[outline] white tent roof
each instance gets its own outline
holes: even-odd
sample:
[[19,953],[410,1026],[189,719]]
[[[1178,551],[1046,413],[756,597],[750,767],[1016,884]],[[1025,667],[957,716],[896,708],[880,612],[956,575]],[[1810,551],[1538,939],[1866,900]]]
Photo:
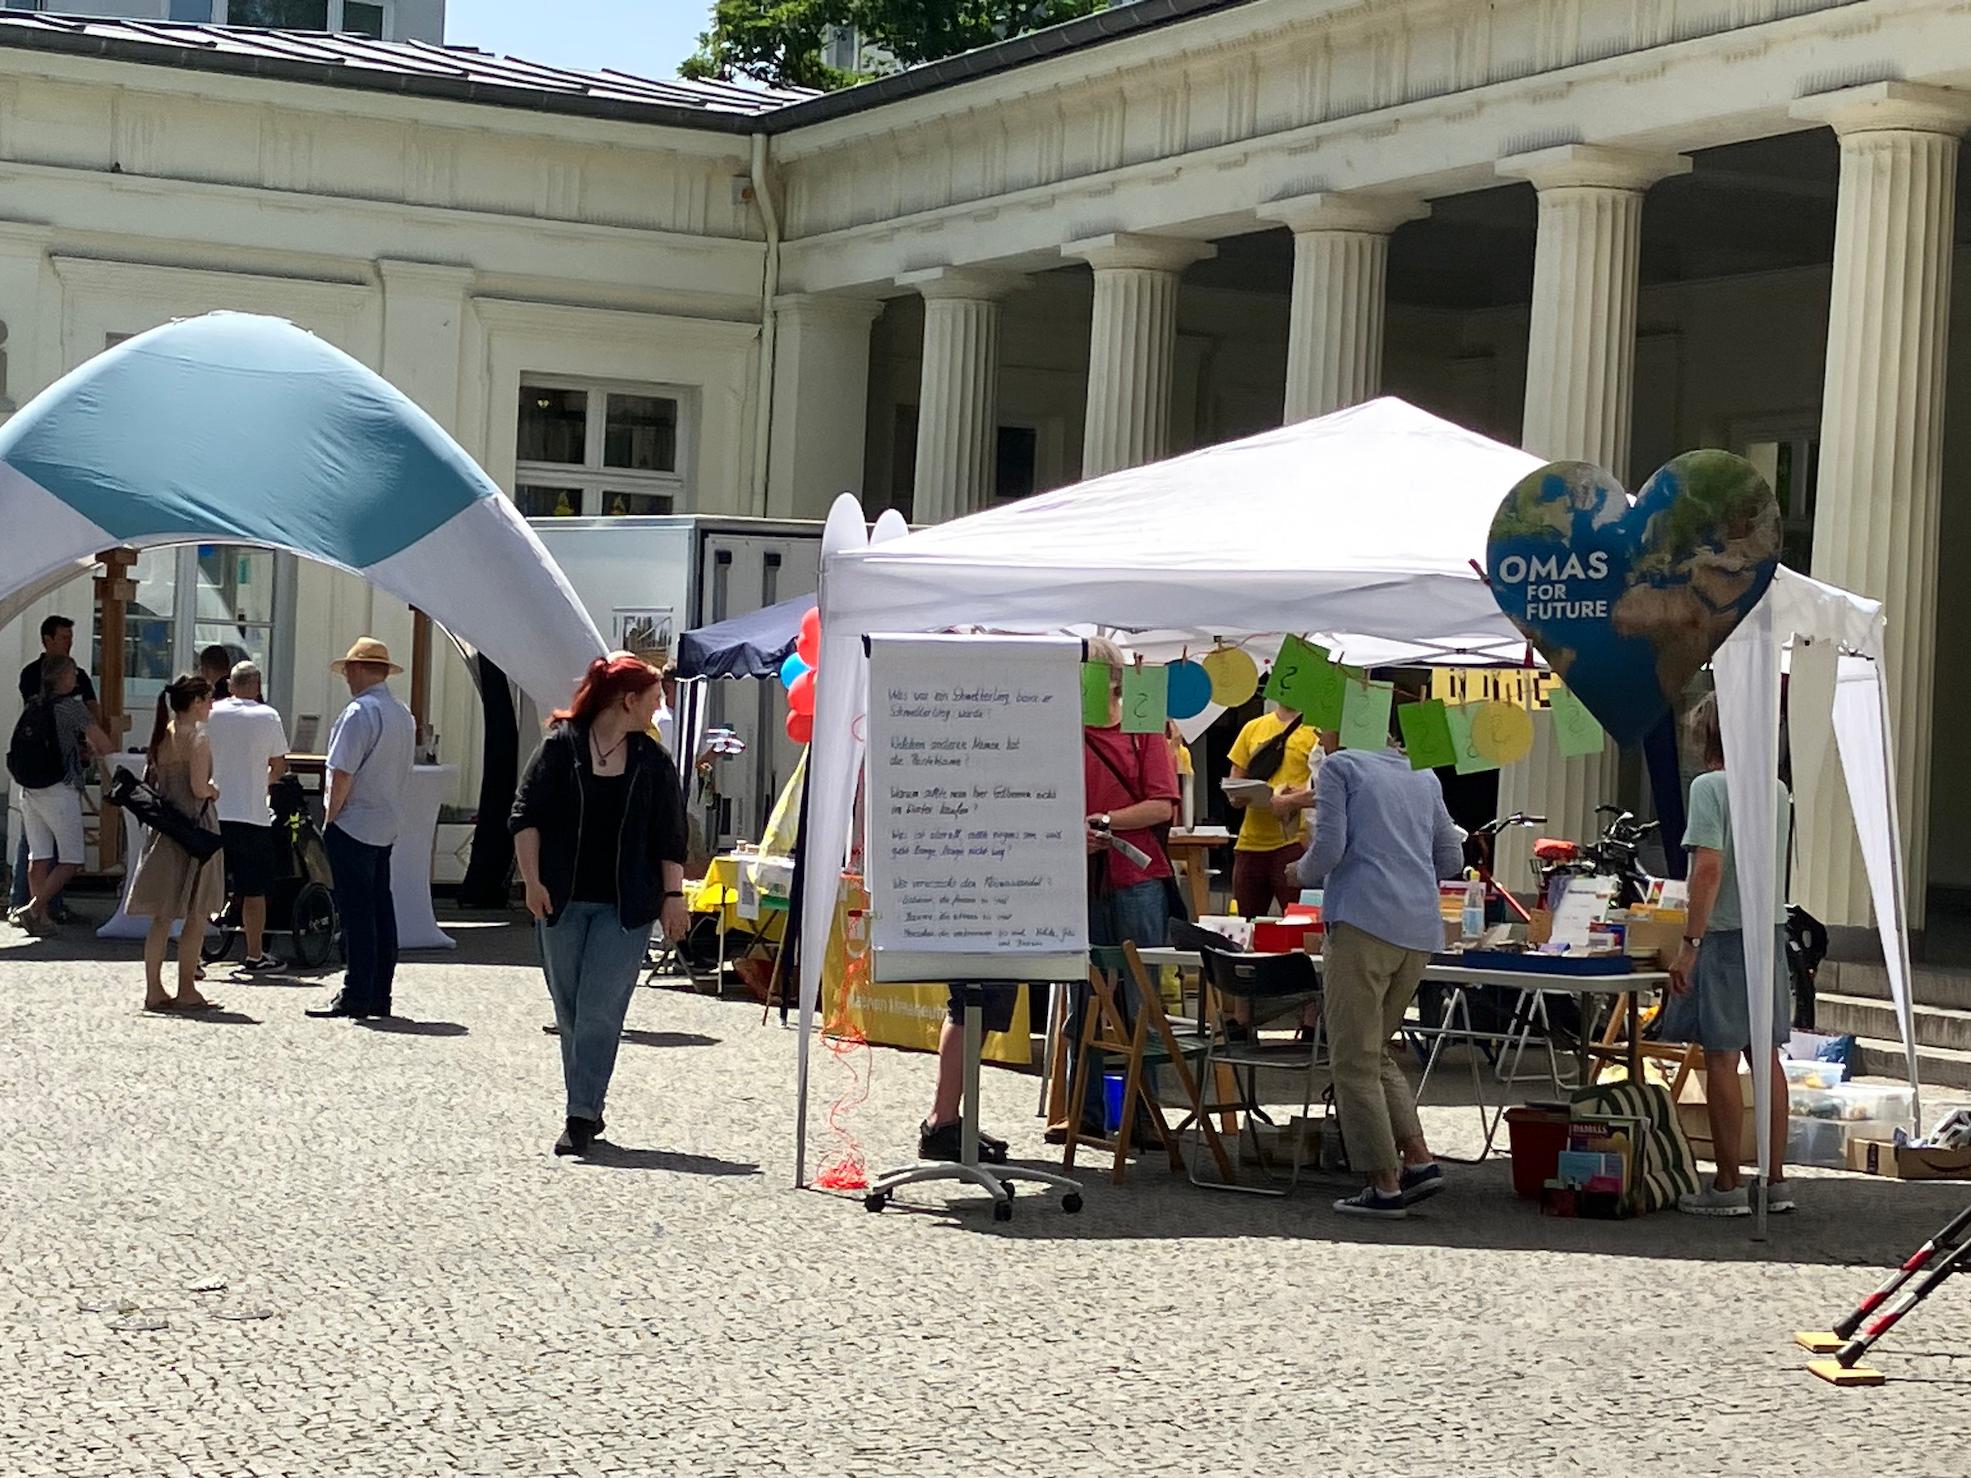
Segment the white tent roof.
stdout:
[[824,607],[838,623],[877,614],[886,629],[930,629],[977,620],[1006,627],[1059,625],[1063,620],[1211,635],[1287,631],[1383,639],[1370,661],[1396,661],[1404,643],[1494,660],[1517,660],[1525,648],[1471,562],[1483,558],[1489,527],[1503,492],[1542,461],[1390,397],[1345,411],[1010,504],[834,558],[838,579],[823,591]]

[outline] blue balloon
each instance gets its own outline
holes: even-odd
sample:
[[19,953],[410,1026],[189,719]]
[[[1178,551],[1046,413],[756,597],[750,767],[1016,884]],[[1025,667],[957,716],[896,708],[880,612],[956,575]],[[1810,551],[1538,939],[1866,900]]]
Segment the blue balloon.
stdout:
[[1168,664],[1167,714],[1174,720],[1188,719],[1202,713],[1212,700],[1212,684],[1210,674],[1199,664],[1186,659]]
[[795,652],[790,652],[781,665],[778,676],[784,687],[790,688],[800,675],[811,670],[808,664]]

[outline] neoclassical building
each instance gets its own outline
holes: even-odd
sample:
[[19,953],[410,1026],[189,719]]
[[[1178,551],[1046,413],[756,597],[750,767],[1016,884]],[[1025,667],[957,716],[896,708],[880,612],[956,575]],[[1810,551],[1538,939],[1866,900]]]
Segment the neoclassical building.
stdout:
[[[1724,445],[1766,466],[1785,506],[1789,561],[1888,602],[1900,793],[1916,907],[1971,888],[1971,863],[1947,845],[1971,826],[1971,789],[1949,779],[1970,752],[1971,645],[1939,639],[1971,615],[1971,490],[1963,335],[1952,335],[1960,137],[1971,124],[1971,20],[1953,0],[1145,0],[1060,28],[821,98],[553,70],[428,46],[0,14],[0,413],[119,337],[183,314],[227,306],[285,314],[380,369],[442,421],[531,514],[684,511],[814,518],[845,488],[925,522],[1387,392],[1548,456],[1592,459],[1636,482],[1680,449]],[[261,558],[254,608],[296,711],[323,711],[327,647],[359,627],[403,639],[409,619],[352,579],[243,552],[188,551],[145,572],[181,638],[196,636],[208,600],[230,621]],[[1505,802],[1574,817],[1636,778],[1543,753],[1508,777]],[[1832,845],[1801,859],[1804,897],[1832,920],[1866,921],[1859,867]],[[440,729],[469,749],[477,715],[460,667],[439,672]],[[0,638],[0,654],[32,650],[32,616]],[[83,614],[85,586],[50,603]]]

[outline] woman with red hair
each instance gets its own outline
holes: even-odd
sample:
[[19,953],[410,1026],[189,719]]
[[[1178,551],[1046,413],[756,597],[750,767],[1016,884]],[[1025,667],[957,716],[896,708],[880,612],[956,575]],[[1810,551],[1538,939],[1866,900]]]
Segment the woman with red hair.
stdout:
[[642,965],[653,921],[673,940],[683,936],[688,920],[682,888],[687,835],[681,787],[672,759],[647,732],[662,696],[658,673],[633,655],[619,653],[592,662],[568,709],[559,711],[526,770],[509,821],[529,912],[535,917],[561,1046],[566,1094],[565,1129],[553,1148],[556,1155],[584,1155],[604,1128],[603,1107],[632,990]]

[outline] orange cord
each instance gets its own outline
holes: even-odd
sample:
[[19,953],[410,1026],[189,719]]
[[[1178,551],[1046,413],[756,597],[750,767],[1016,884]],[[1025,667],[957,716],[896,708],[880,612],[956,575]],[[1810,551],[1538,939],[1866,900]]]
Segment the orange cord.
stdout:
[[819,1189],[860,1192],[869,1186],[866,1158],[859,1142],[846,1126],[845,1118],[868,1100],[872,1059],[865,1034],[854,1021],[853,1009],[868,981],[866,916],[860,908],[848,910],[845,931],[847,954],[843,983],[833,1012],[824,1021],[821,1039],[849,1077],[848,1084],[830,1107],[826,1124],[840,1147],[824,1160],[814,1183]]

